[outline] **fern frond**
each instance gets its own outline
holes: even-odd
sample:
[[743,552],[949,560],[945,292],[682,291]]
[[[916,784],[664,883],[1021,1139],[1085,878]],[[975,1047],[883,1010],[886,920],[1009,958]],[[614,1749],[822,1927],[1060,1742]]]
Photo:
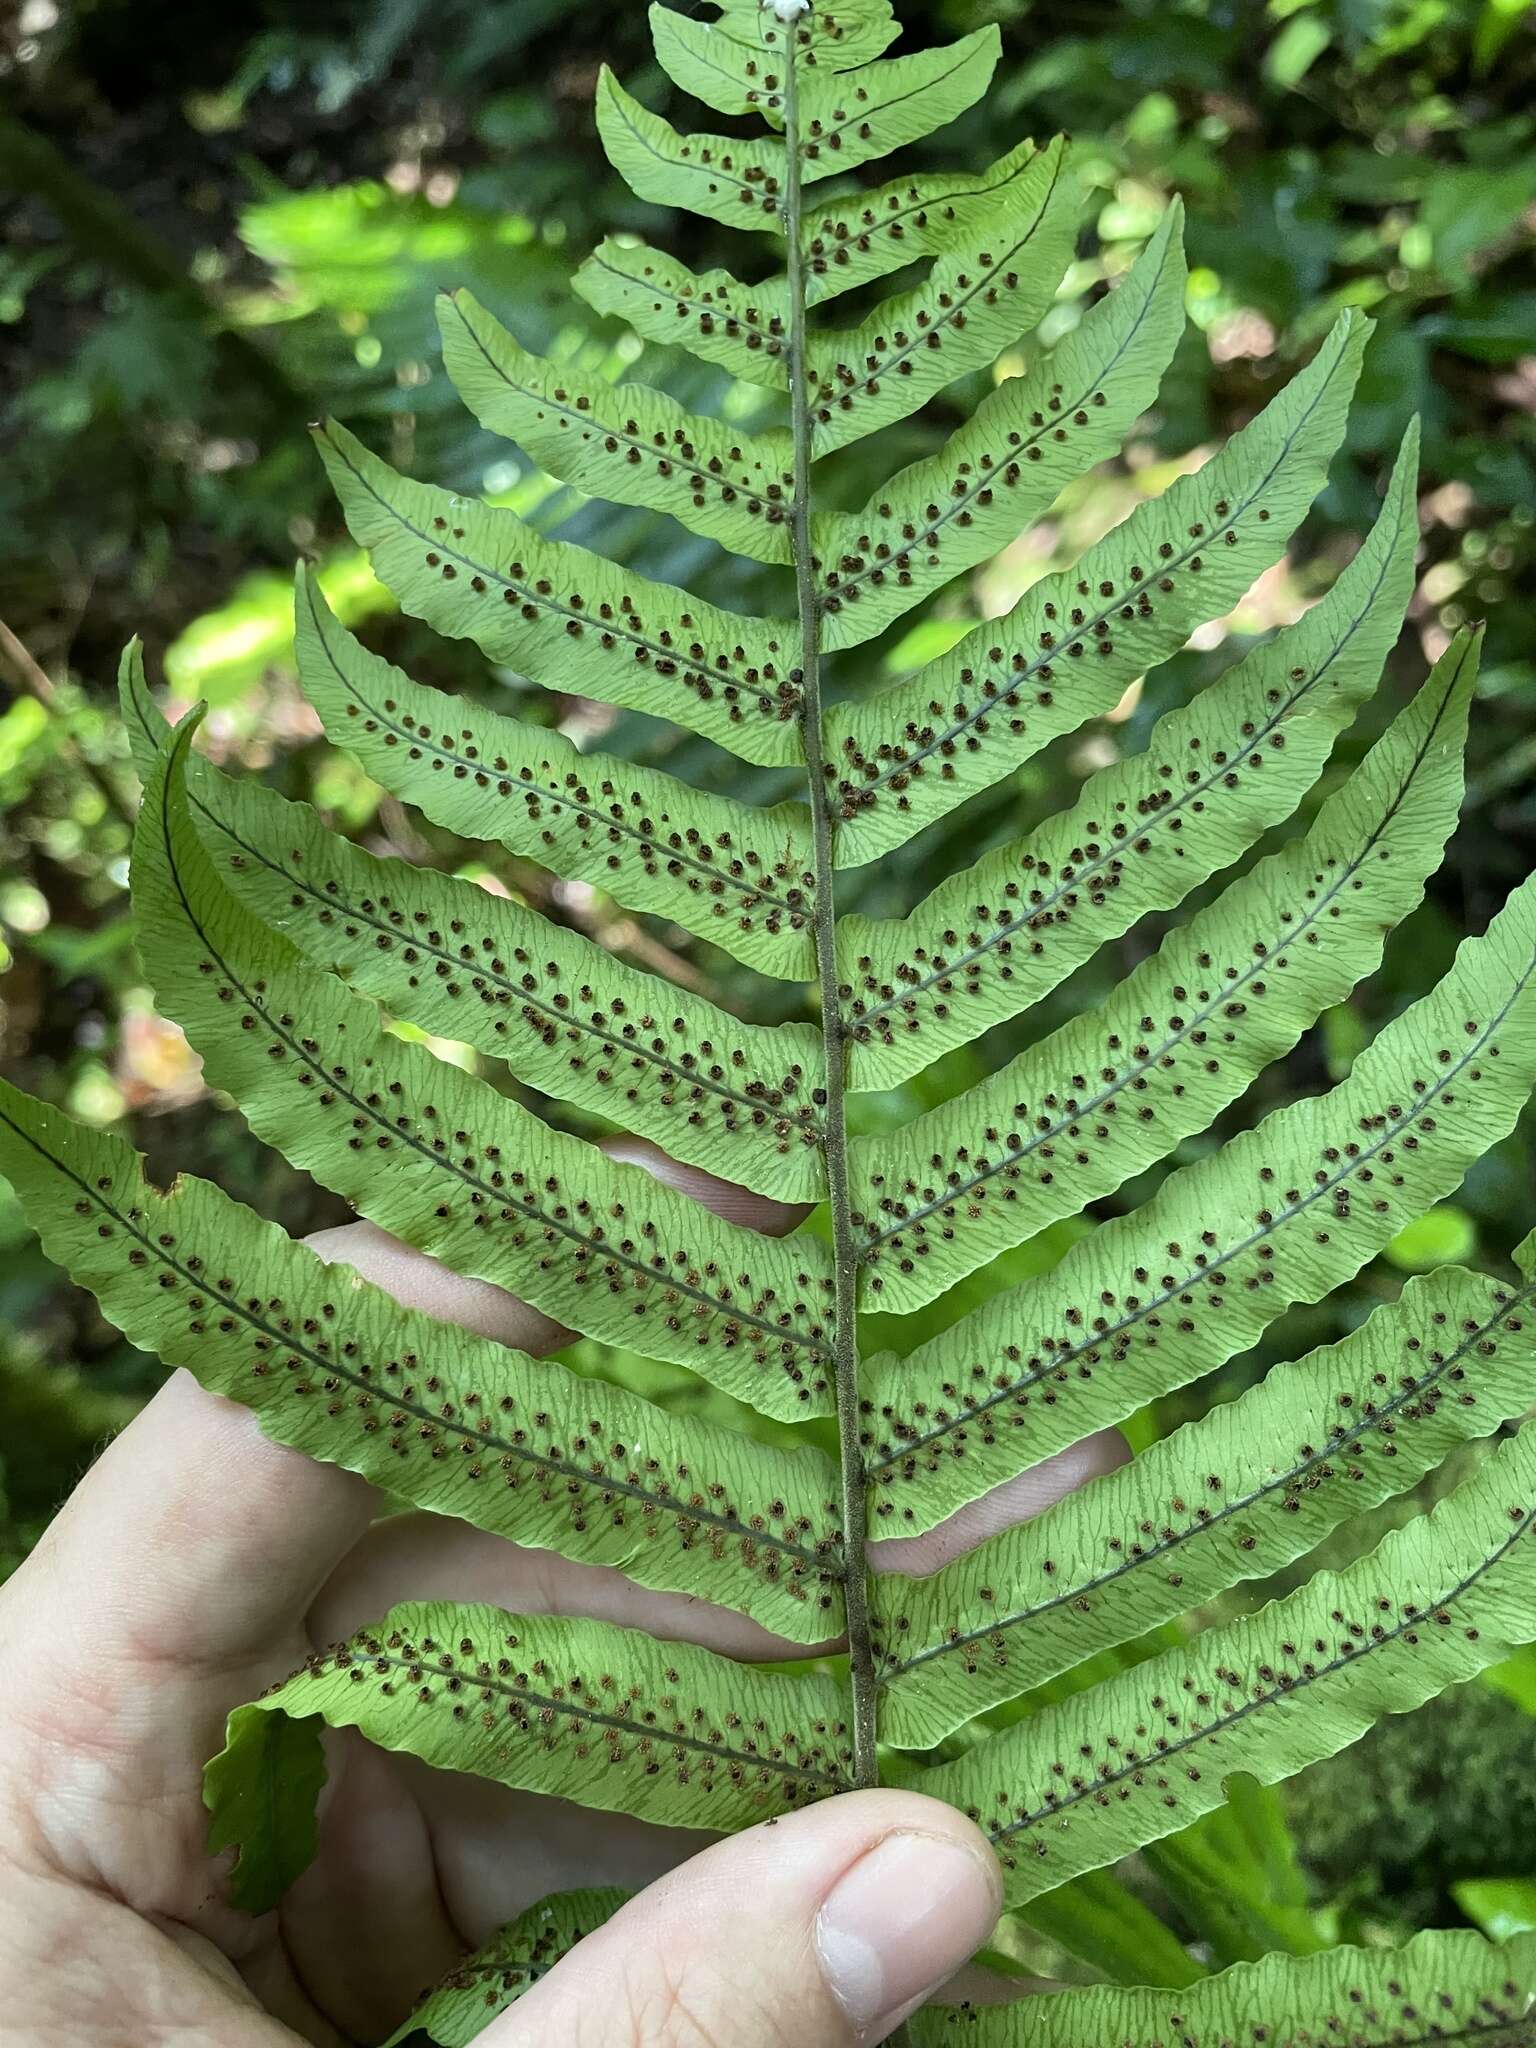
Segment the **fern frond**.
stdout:
[[1335,737],[1374,688],[1401,621],[1413,581],[1417,426],[1405,438],[1379,518],[1360,550],[1326,596],[1297,622],[1249,654],[1193,700],[1158,719],[1144,752],[1118,760],[1090,777],[1077,801],[1022,840],[1007,844],[937,887],[907,918],[876,921],[851,912],[840,920],[839,956],[851,987],[849,1078],[858,1089],[892,1088],[949,1049],[1037,1003],[1106,941],[1121,934],[1149,910],[1170,908],[1290,812],[1319,774]]
[[1514,891],[1483,937],[1466,940],[1438,986],[1380,1031],[1344,1081],[1324,1095],[1287,1104],[1213,1154],[1176,1172],[1135,1214],[1114,1219],[1074,1246],[1052,1274],[995,1298],[904,1361],[887,1360],[873,1371],[866,1409],[866,1471],[876,1490],[875,1513],[896,1533],[923,1530],[1025,1467],[1244,1350],[1287,1305],[1315,1300],[1350,1277],[1400,1228],[1457,1185],[1469,1164],[1510,1129],[1536,1079],[1536,882],[1535,877]]
[[1313,2048],[1325,2042],[1349,2048],[1437,2048],[1437,2044],[1477,2042],[1480,2048],[1516,2048],[1528,2038],[1536,1988],[1536,1936],[1522,1933],[1495,1945],[1471,1930],[1422,1932],[1401,1949],[1340,1948],[1303,1958],[1277,1954],[1232,1967],[1202,1984],[1175,1992],[1092,1987],[1033,1997],[1003,2009],[928,2009],[910,2024],[918,2048],[1082,2048],[1087,2042],[1133,2048]]
[[1452,1267],[1410,1282],[1397,1303],[1382,1307],[1344,1340],[1272,1369],[1263,1382],[1145,1450],[1133,1462],[922,1581],[874,1581],[883,1735],[896,1746],[931,1747],[973,1716],[1194,1608],[1241,1581],[1264,1578],[1307,1554],[1343,1521],[1413,1487],[1462,1444],[1492,1434],[1528,1408],[1536,1361],[1536,1240],[1528,1238],[1517,1253],[1523,1284],[1512,1287]]
[[535,1904],[452,1971],[426,1995],[383,2048],[403,2048],[421,2031],[442,2048],[466,2048],[494,2018],[527,1992],[583,1939],[615,1914],[631,1895],[617,1888],[595,1888],[554,1894]]
[[[605,1623],[555,1616],[516,1616],[488,1606],[413,1603],[395,1607],[380,1623],[315,1656],[286,1682],[230,1715],[225,1751],[209,1765],[208,1798],[218,1824],[220,1787],[252,1744],[259,1760],[269,1752],[263,1720],[274,1713],[309,1726],[318,1746],[321,1726],[358,1728],[373,1744],[498,1783],[676,1827],[738,1828],[848,1788],[849,1764],[841,1688],[821,1675],[790,1676]],[[245,1802],[240,1851],[260,1865],[267,1861],[266,1830],[289,1826],[299,1794],[287,1782],[263,1776],[269,1797]]]
[[[919,1583],[873,1571],[868,1532],[923,1535],[1036,1463],[1247,1352],[1283,1311],[1342,1286],[1512,1127],[1536,1081],[1536,877],[1332,1086],[1203,1151],[1196,1141],[1378,961],[1454,828],[1477,636],[1460,636],[1389,729],[1277,853],[1243,859],[1302,803],[1388,657],[1413,581],[1416,436],[1405,438],[1376,527],[1320,604],[1241,660],[1028,836],[989,852],[898,919],[848,915],[835,871],[879,860],[1113,705],[1283,555],[1339,448],[1369,326],[1353,312],[1229,444],[922,669],[867,688],[844,659],[1007,543],[1134,429],[1181,337],[1184,276],[1176,205],[1128,272],[1048,351],[1037,336],[946,445],[869,490],[821,466],[992,363],[1044,317],[1072,260],[1076,203],[1065,142],[1024,143],[984,171],[818,190],[971,106],[997,60],[997,30],[894,59],[889,0],[713,0],[713,17],[651,9],[662,70],[751,136],[684,135],[602,74],[597,117],[610,156],[641,198],[772,236],[761,284],[613,238],[580,271],[590,304],[784,399],[756,432],[527,349],[466,293],[442,303],[446,365],[479,420],[588,495],[661,512],[732,553],[794,572],[794,617],[741,615],[396,472],[337,426],[318,436],[350,526],[407,612],[544,687],[642,709],[766,768],[800,767],[805,801],[763,806],[707,793],[416,683],[348,635],[300,573],[298,668],[330,739],[424,817],[678,924],[751,970],[806,984],[815,1024],[751,1025],[460,879],[381,859],[274,792],[189,757],[197,717],[169,733],[130,649],[122,697],[146,791],[132,873],[137,932],[159,998],[258,1133],[386,1232],[629,1355],[680,1365],[780,1425],[817,1422],[836,1459],[776,1427],[770,1443],[628,1390],[431,1323],[194,1180],[161,1194],[128,1148],[0,1086],[0,1158],[46,1243],[127,1333],[249,1407],[272,1438],[361,1473],[397,1498],[672,1596],[706,1597],[795,1643],[845,1637],[848,1657],[797,1676],[587,1621],[433,1605],[404,1607],[237,1712],[205,1788],[239,1904],[264,1909],[313,1857],[328,1725],[438,1765],[665,1825],[733,1829],[885,1776],[973,1812],[999,1850],[1012,1906],[1111,1976],[1176,1987],[918,2019],[922,2042],[1310,2043],[1343,2030],[1362,2048],[1528,2032],[1536,1953],[1437,1941],[1388,1958],[1275,1959],[1201,1983],[1209,1962],[1320,1940],[1268,1787],[1536,1634],[1526,1545],[1536,1511],[1536,1432],[1514,1434],[1536,1367],[1536,1232],[1510,1286],[1454,1269],[1414,1282],[1354,1333],[1288,1364],[1081,1492]],[[888,1135],[850,1138],[848,1093],[893,1090],[1043,999],[1105,943],[1202,888],[1205,900],[1084,1017],[1016,1034],[1017,1057]],[[466,2040],[613,1901],[553,1901],[440,1986],[417,2016],[445,2042]],[[731,1223],[565,1127],[631,1129],[678,1159],[826,1217],[783,1239]],[[1358,1562],[1231,1620],[1230,1589],[1297,1568],[1354,1513],[1402,1495],[1451,1463],[1472,1475]],[[989,1297],[967,1276],[1164,1161],[1175,1170],[1026,1284]],[[916,1312],[949,1288],[984,1303],[904,1357],[861,1358],[859,1306]],[[1134,1850],[1204,1942],[1199,1955],[1105,1872]],[[839,328],[815,309],[888,277]]]
[[1067,483],[1116,449],[1154,397],[1182,329],[1185,270],[1180,234],[1181,208],[1173,205],[1126,278],[1024,376],[1007,380],[990,394],[940,452],[909,466],[882,485],[860,512],[812,519],[824,648],[830,651],[871,639],[934,590],[997,551],[1049,507]]
[[1419,902],[1460,811],[1467,716],[1477,669],[1477,639],[1463,634],[1368,757],[1323,807],[1310,831],[1254,868],[1170,936],[1097,1007],[1076,1016],[969,1091],[897,1131],[853,1143],[850,1174],[868,1295],[887,1310],[914,1310],[995,1255],[1115,1188],[1202,1129],[1379,962],[1384,938]]
[[607,158],[638,197],[660,205],[682,208],[730,227],[771,229],[778,219],[786,180],[786,153],[778,140],[748,140],[712,134],[689,133],[686,137],[628,93],[605,65],[599,75],[596,96],[597,127]]
[[[469,882],[371,854],[329,830],[312,809],[253,781],[231,778],[194,753],[187,760],[189,802],[199,834],[229,887],[269,929],[283,933],[315,964],[335,970],[394,1012],[441,1037],[508,1060],[522,1081],[648,1137],[674,1156],[784,1201],[819,1200],[826,1188],[814,1094],[820,1042],[808,1027],[745,1024],[702,997],[626,966],[597,943]],[[124,652],[119,692],[146,781],[169,728],[150,698],[137,644]]]
[[795,979],[814,973],[812,910],[814,880],[808,811],[794,802],[763,808],[691,789],[665,773],[579,750],[563,737],[478,706],[468,709],[363,648],[333,617],[313,576],[301,568],[296,601],[296,648],[304,689],[334,743],[353,753],[376,781],[447,829],[534,857],[563,876],[587,880],[634,908],[670,917],[760,972]]
[[992,1841],[1004,1870],[1005,1897],[1011,1906],[1174,1831],[1223,1803],[1225,1778],[1241,1770],[1270,1785],[1351,1744],[1384,1714],[1404,1712],[1505,1656],[1536,1629],[1536,1592],[1524,1540],[1536,1519],[1536,1431],[1508,1440],[1433,1510],[1387,1535],[1374,1551],[1340,1573],[1324,1573],[1253,1615],[1213,1629],[1060,1702],[923,1776],[924,1789],[971,1813]]
[[539,535],[514,513],[402,477],[334,421],[317,430],[315,441],[354,537],[405,610],[447,635],[473,640],[492,660],[524,670],[541,684],[674,718],[752,762],[769,765],[799,762],[803,755],[797,726],[796,635],[793,623],[746,618],[630,572],[581,547]]
[[691,530],[753,560],[789,563],[794,483],[789,435],[785,429],[747,435],[717,419],[698,417],[662,392],[633,384],[591,383],[573,369],[527,352],[468,292],[460,291],[437,301],[446,370],[464,402],[487,429],[515,441],[545,468],[572,485],[608,500],[668,512]]
[[203,1790],[210,1817],[207,1845],[212,1856],[236,1852],[227,1887],[231,1905],[252,1913],[266,1913],[308,1867],[318,1851],[318,1806],[327,1778],[326,1756],[313,1722],[298,1722],[274,1713],[255,1722],[238,1748],[227,1748],[205,1765]]
[[186,1176],[165,1194],[148,1184],[139,1158],[121,1138],[83,1126],[0,1081],[0,1168],[36,1218],[47,1254],[98,1297],[105,1314],[130,1340],[250,1408],[271,1439],[353,1471],[413,1506],[452,1516],[523,1545],[618,1569],[656,1590],[704,1595],[799,1640],[835,1634],[841,1606],[836,1468],[815,1449],[782,1450],[694,1417],[677,1417],[635,1396],[406,1309],[344,1266],[331,1266],[207,1182]]
[[141,949],[156,989],[203,1057],[208,1078],[234,1095],[253,1129],[382,1228],[466,1274],[504,1287],[588,1334],[692,1366],[722,1388],[783,1419],[825,1412],[830,1400],[824,1316],[831,1281],[825,1252],[812,1240],[775,1241],[730,1223],[584,1142],[559,1133],[487,1084],[389,1033],[373,1004],[307,963],[240,904],[221,884],[191,821],[183,782],[189,726],[177,728],[144,798],[134,856],[134,899]]
[[[1051,739],[1113,706],[1132,679],[1175,652],[1197,624],[1226,612],[1276,556],[1312,501],[1342,435],[1369,323],[1349,312],[1341,317],[1312,363],[1196,474],[1179,478],[1159,499],[1143,504],[1074,565],[1036,583],[1006,618],[979,626],[914,677],[835,709],[827,719],[827,757],[836,766],[837,860],[844,867],[875,859],[1031,757]],[[1077,397],[1079,410],[1092,403],[1092,392]]]
[[839,74],[820,61],[803,65],[800,83],[800,178],[803,185],[858,168],[939,130],[972,106],[986,91],[1001,52],[1000,30],[989,24],[951,44],[901,57],[862,63],[855,78]]

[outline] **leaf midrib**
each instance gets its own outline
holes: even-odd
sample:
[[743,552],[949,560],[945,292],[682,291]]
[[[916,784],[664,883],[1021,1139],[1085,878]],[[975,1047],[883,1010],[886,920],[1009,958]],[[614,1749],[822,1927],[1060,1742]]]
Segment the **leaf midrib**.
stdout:
[[782,158],[782,144],[775,145],[758,138],[741,140],[705,133],[694,133],[678,137],[678,141],[729,150],[748,156],[764,171],[764,182],[759,184],[734,171],[679,156],[667,156],[635,124],[630,115],[627,101],[610,91],[609,104],[633,141],[655,162],[669,171],[701,176],[716,185],[724,185],[748,196],[755,204],[772,196],[766,180],[774,178],[773,190],[783,190],[783,173],[772,171],[771,149],[776,146]]
[[[744,472],[738,480],[713,475],[697,457],[657,447],[642,435],[596,419],[534,387],[518,383],[492,355],[478,330],[456,299],[451,302],[464,331],[474,343],[487,369],[512,393],[536,403],[588,434],[610,437],[640,454],[648,462],[670,461],[695,489],[710,489],[728,505],[723,493],[760,498],[765,506],[787,517],[793,513],[793,497],[772,498],[764,484],[754,483]],[[719,427],[722,422],[706,416],[685,415],[693,426]],[[627,387],[609,384],[608,394],[619,397]],[[640,387],[648,398],[665,397],[650,387]],[[783,485],[793,481],[781,475],[771,480]]]
[[[707,303],[699,293],[690,295],[675,284],[646,279],[613,263],[599,247],[586,258],[583,267],[606,272],[621,283],[669,301],[690,317],[717,317],[723,322],[732,322],[763,340],[764,352],[781,358],[785,350],[784,336],[771,331],[758,307],[737,312],[718,286],[709,287],[716,295],[715,303]],[[751,287],[732,277],[728,281],[735,291],[763,293],[771,285],[784,280],[772,279]],[[644,244],[624,250],[631,257],[649,256],[665,262],[674,261]],[[695,272],[684,271],[696,286],[703,284]],[[782,313],[768,316],[783,319]]]
[[846,1777],[828,1770],[775,1758],[695,1736],[646,1728],[630,1718],[543,1695],[498,1677],[457,1671],[446,1673],[432,1669],[424,1659],[408,1659],[384,1648],[375,1650],[363,1643],[350,1643],[342,1647],[372,1669],[386,1662],[392,1670],[421,1675],[415,1682],[425,1685],[429,1678],[443,1689],[434,1693],[430,1705],[440,1706],[448,1678],[458,1678],[462,1691],[483,1695],[490,1693],[586,1726],[610,1729],[645,1744],[667,1749],[681,1749],[750,1770],[770,1771],[784,1777],[838,1791],[845,1789]]
[[[803,253],[809,258],[813,255],[809,241],[833,235],[840,222],[849,226],[848,242],[853,242],[903,223],[914,215],[936,207],[952,207],[958,202],[1005,194],[1020,181],[1040,152],[1036,150],[999,183],[962,185],[953,190],[934,193],[920,190],[921,179],[899,180],[911,195],[905,202],[868,224],[858,224],[858,215],[880,197],[879,191],[855,193],[829,203],[817,221],[806,221],[803,231],[809,239]],[[819,296],[811,302],[822,303]]]
[[[820,145],[843,135],[858,123],[865,123],[928,92],[937,90],[973,62],[984,50],[979,44],[966,51],[945,71],[933,77],[920,79],[918,83],[889,97],[860,108],[825,127],[818,123],[805,140]],[[835,82],[844,85],[851,79],[857,79],[865,70],[875,68],[875,62],[883,62],[893,67],[910,59],[873,60],[868,65],[835,75]],[[891,151],[884,149],[878,153],[887,156]],[[908,53],[913,58],[926,53]],[[809,153],[803,145],[802,155]]]

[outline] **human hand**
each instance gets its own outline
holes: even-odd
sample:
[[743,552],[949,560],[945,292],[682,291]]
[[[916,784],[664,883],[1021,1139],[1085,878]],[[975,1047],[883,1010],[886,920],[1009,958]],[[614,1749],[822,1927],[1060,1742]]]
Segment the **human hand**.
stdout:
[[[334,1739],[319,1856],[275,1912],[255,1921],[229,1907],[206,1849],[201,1767],[221,1745],[227,1711],[403,1598],[488,1600],[517,1611],[589,1614],[747,1658],[797,1653],[744,1618],[421,1513],[376,1520],[377,1498],[358,1478],[267,1441],[249,1413],[178,1374],[98,1462],[0,1601],[0,2042],[66,2048],[270,2048],[377,2041],[397,2025],[421,1991],[540,1896],[578,1885],[649,1887],[482,2034],[487,2048],[845,2048],[881,2041],[988,1938],[999,1906],[998,1873],[982,1836],[954,1810],[910,1792],[851,1793],[720,1843],[435,1771],[349,1736]],[[313,1241],[406,1303],[533,1353],[552,1350],[566,1334],[513,1296],[453,1274],[364,1224]],[[877,1545],[878,1568],[926,1572],[1008,1521],[1024,1518],[1118,1458],[1117,1439],[1105,1436],[1049,1462],[929,1536]],[[761,1229],[789,1228],[796,1215],[634,1146],[628,1152],[703,1200]]]

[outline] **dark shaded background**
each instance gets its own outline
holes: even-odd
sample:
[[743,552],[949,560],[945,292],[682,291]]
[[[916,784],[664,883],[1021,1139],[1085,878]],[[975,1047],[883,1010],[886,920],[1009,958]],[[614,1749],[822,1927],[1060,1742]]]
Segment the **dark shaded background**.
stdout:
[[[460,412],[437,364],[432,292],[466,283],[533,347],[572,351],[611,374],[639,353],[568,293],[569,270],[606,230],[637,229],[702,266],[745,267],[738,239],[691,216],[664,217],[627,194],[597,150],[590,101],[600,60],[681,125],[698,118],[651,61],[643,11],[548,0],[365,0],[314,6],[23,0],[0,33],[0,532],[0,1020],[6,1073],[91,1120],[127,1123],[158,1171],[203,1171],[298,1232],[338,1219],[336,1201],[264,1152],[202,1087],[181,1039],[153,1016],[133,954],[124,883],[135,792],[111,692],[119,648],[136,631],[176,700],[211,699],[210,743],[374,846],[474,872],[487,857],[408,816],[315,740],[289,671],[288,582],[296,551],[319,558],[335,603],[381,648],[439,686],[506,696],[470,647],[431,639],[392,611],[340,529],[303,429],[333,409],[402,467],[470,493],[493,490],[545,525],[742,607],[783,602],[769,572],[726,563],[665,519],[585,503],[541,478]],[[1028,133],[1071,132],[1090,197],[1066,309],[1132,258],[1170,193],[1188,202],[1192,324],[1155,413],[1127,451],[934,612],[1003,605],[1046,562],[1071,553],[1261,405],[1346,304],[1378,319],[1348,449],[1285,569],[1106,720],[880,866],[868,907],[901,910],[918,886],[1062,803],[1091,768],[1143,743],[1151,720],[1327,586],[1353,545],[1412,412],[1425,422],[1420,590],[1382,691],[1316,794],[1356,760],[1460,622],[1488,618],[1466,811],[1442,873],[1375,976],[1222,1120],[1217,1136],[1338,1075],[1382,1022],[1425,988],[1531,864],[1536,831],[1536,32],[1525,0],[1273,0],[1267,5],[932,0],[903,9],[913,44],[999,20],[1006,53],[988,104],[919,152],[923,162],[980,165]],[[1507,1689],[1400,1724],[1376,1769],[1370,1856],[1349,1854],[1365,1769],[1314,1778],[1298,1821],[1319,1907],[1338,1929],[1477,1914],[1463,1880],[1532,1874],[1528,1803],[1469,1798],[1455,1745],[1527,1782],[1532,1729]],[[17,1560],[102,1436],[129,1415],[157,1375],[40,1256],[18,1214],[0,1208],[0,1570]],[[1355,1322],[1411,1270],[1452,1257],[1497,1266],[1536,1216],[1531,1118],[1443,1206],[1327,1305],[1287,1317],[1256,1357],[1137,1423],[1145,1435]],[[767,1014],[792,1014],[800,992],[765,985],[685,934],[500,856],[498,880],[647,965]],[[866,1111],[871,1120],[909,1116],[1095,995],[1159,939],[1151,919],[1035,1015]],[[527,691],[518,708],[705,782],[729,772],[711,749],[646,722]],[[937,443],[987,382],[976,378],[848,459],[841,487],[862,497],[874,475]],[[734,402],[717,374],[649,349],[635,370],[696,403]],[[1078,1222],[980,1275],[939,1316],[1058,1256]],[[842,661],[840,687],[856,688],[885,644]],[[1147,1176],[1095,1208],[1111,1214],[1145,1194]],[[780,781],[738,771],[736,786],[768,799]]]

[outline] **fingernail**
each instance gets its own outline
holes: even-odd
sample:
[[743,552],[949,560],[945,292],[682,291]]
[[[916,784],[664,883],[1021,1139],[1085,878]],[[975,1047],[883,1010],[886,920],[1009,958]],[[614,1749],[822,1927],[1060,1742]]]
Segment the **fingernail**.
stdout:
[[999,1880],[991,1857],[944,1837],[900,1832],[884,1839],[843,1876],[821,1907],[816,1926],[817,1951],[826,1980],[862,2040],[881,2040],[913,2007],[955,1973],[992,1933],[999,1911]]

